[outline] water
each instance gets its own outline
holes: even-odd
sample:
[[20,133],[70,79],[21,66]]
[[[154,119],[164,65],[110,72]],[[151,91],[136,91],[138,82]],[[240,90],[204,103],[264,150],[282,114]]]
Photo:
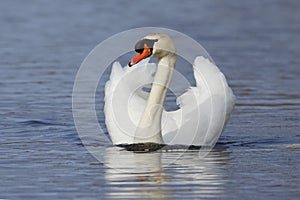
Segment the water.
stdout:
[[[82,198],[88,199],[103,198],[158,198],[173,199],[180,198],[251,199],[298,199],[300,195],[299,189],[300,179],[300,149],[291,145],[300,143],[300,101],[299,60],[300,40],[299,36],[300,2],[291,0],[237,1],[193,1],[183,4],[178,1],[171,1],[163,5],[158,2],[132,2],[128,4],[122,1],[109,2],[89,1],[35,1],[0,1],[0,51],[1,57],[0,66],[0,131],[0,198],[8,199],[57,198],[65,199]],[[87,152],[77,134],[72,117],[71,102],[73,82],[80,64],[91,49],[101,41],[114,34],[127,29],[141,26],[160,26],[177,30],[189,35],[201,43],[209,52],[226,76],[237,98],[237,104],[231,119],[216,148],[203,159],[196,159],[198,155],[197,151],[181,152],[158,152],[150,154],[136,154],[118,149],[107,144],[104,152],[106,165],[101,164]],[[165,164],[182,154],[181,160],[167,166]],[[103,126],[104,119],[100,117],[100,122]]]

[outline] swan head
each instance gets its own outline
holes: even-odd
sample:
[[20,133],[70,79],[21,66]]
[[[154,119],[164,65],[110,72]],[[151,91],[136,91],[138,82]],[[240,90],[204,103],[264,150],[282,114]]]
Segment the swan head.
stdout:
[[167,56],[176,54],[176,47],[173,41],[172,40],[168,35],[160,33],[154,33],[146,36],[142,39],[136,43],[135,48],[136,53],[137,51],[137,55],[130,61],[128,65],[130,67],[138,63],[142,60],[149,57],[154,57],[160,59]]

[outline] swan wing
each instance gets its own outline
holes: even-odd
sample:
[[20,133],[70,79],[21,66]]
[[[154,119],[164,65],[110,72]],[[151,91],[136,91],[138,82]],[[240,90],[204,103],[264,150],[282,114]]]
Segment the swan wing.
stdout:
[[146,61],[141,62],[134,67],[122,67],[119,62],[115,62],[112,67],[110,78],[106,83],[105,88],[105,99],[104,110],[106,126],[113,144],[129,144],[134,142],[134,135],[139,121],[146,104],[148,98],[149,92],[143,90],[153,82],[153,76],[156,70],[156,65],[153,63],[148,63],[149,59],[144,60]]
[[196,87],[191,87],[183,94],[176,99],[180,109],[169,112],[165,111],[163,114],[162,123],[162,131],[164,142],[168,144],[195,145],[214,145],[222,132],[225,126],[230,114],[234,107],[235,101],[235,97],[231,89],[228,85],[225,77],[215,64],[212,63],[206,58],[200,56],[195,59],[193,66],[196,83]]

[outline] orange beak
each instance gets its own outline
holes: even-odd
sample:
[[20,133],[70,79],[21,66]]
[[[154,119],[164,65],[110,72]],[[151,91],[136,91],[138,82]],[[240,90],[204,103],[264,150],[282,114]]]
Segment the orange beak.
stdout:
[[142,53],[137,53],[137,55],[130,61],[128,65],[130,66],[128,67],[130,67],[136,64],[142,60],[150,56],[151,54],[151,49],[145,44],[144,43],[144,48]]

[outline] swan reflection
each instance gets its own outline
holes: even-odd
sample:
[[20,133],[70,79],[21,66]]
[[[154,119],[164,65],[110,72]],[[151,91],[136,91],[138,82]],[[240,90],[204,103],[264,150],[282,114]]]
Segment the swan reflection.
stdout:
[[198,151],[190,151],[139,153],[130,152],[117,147],[107,147],[104,158],[105,168],[105,180],[108,186],[106,194],[108,198],[161,198],[165,199],[177,197],[182,197],[188,194],[191,197],[214,197],[222,195],[225,191],[223,186],[226,182],[226,167],[229,157],[229,153],[223,147],[215,149],[204,158],[198,158]]

